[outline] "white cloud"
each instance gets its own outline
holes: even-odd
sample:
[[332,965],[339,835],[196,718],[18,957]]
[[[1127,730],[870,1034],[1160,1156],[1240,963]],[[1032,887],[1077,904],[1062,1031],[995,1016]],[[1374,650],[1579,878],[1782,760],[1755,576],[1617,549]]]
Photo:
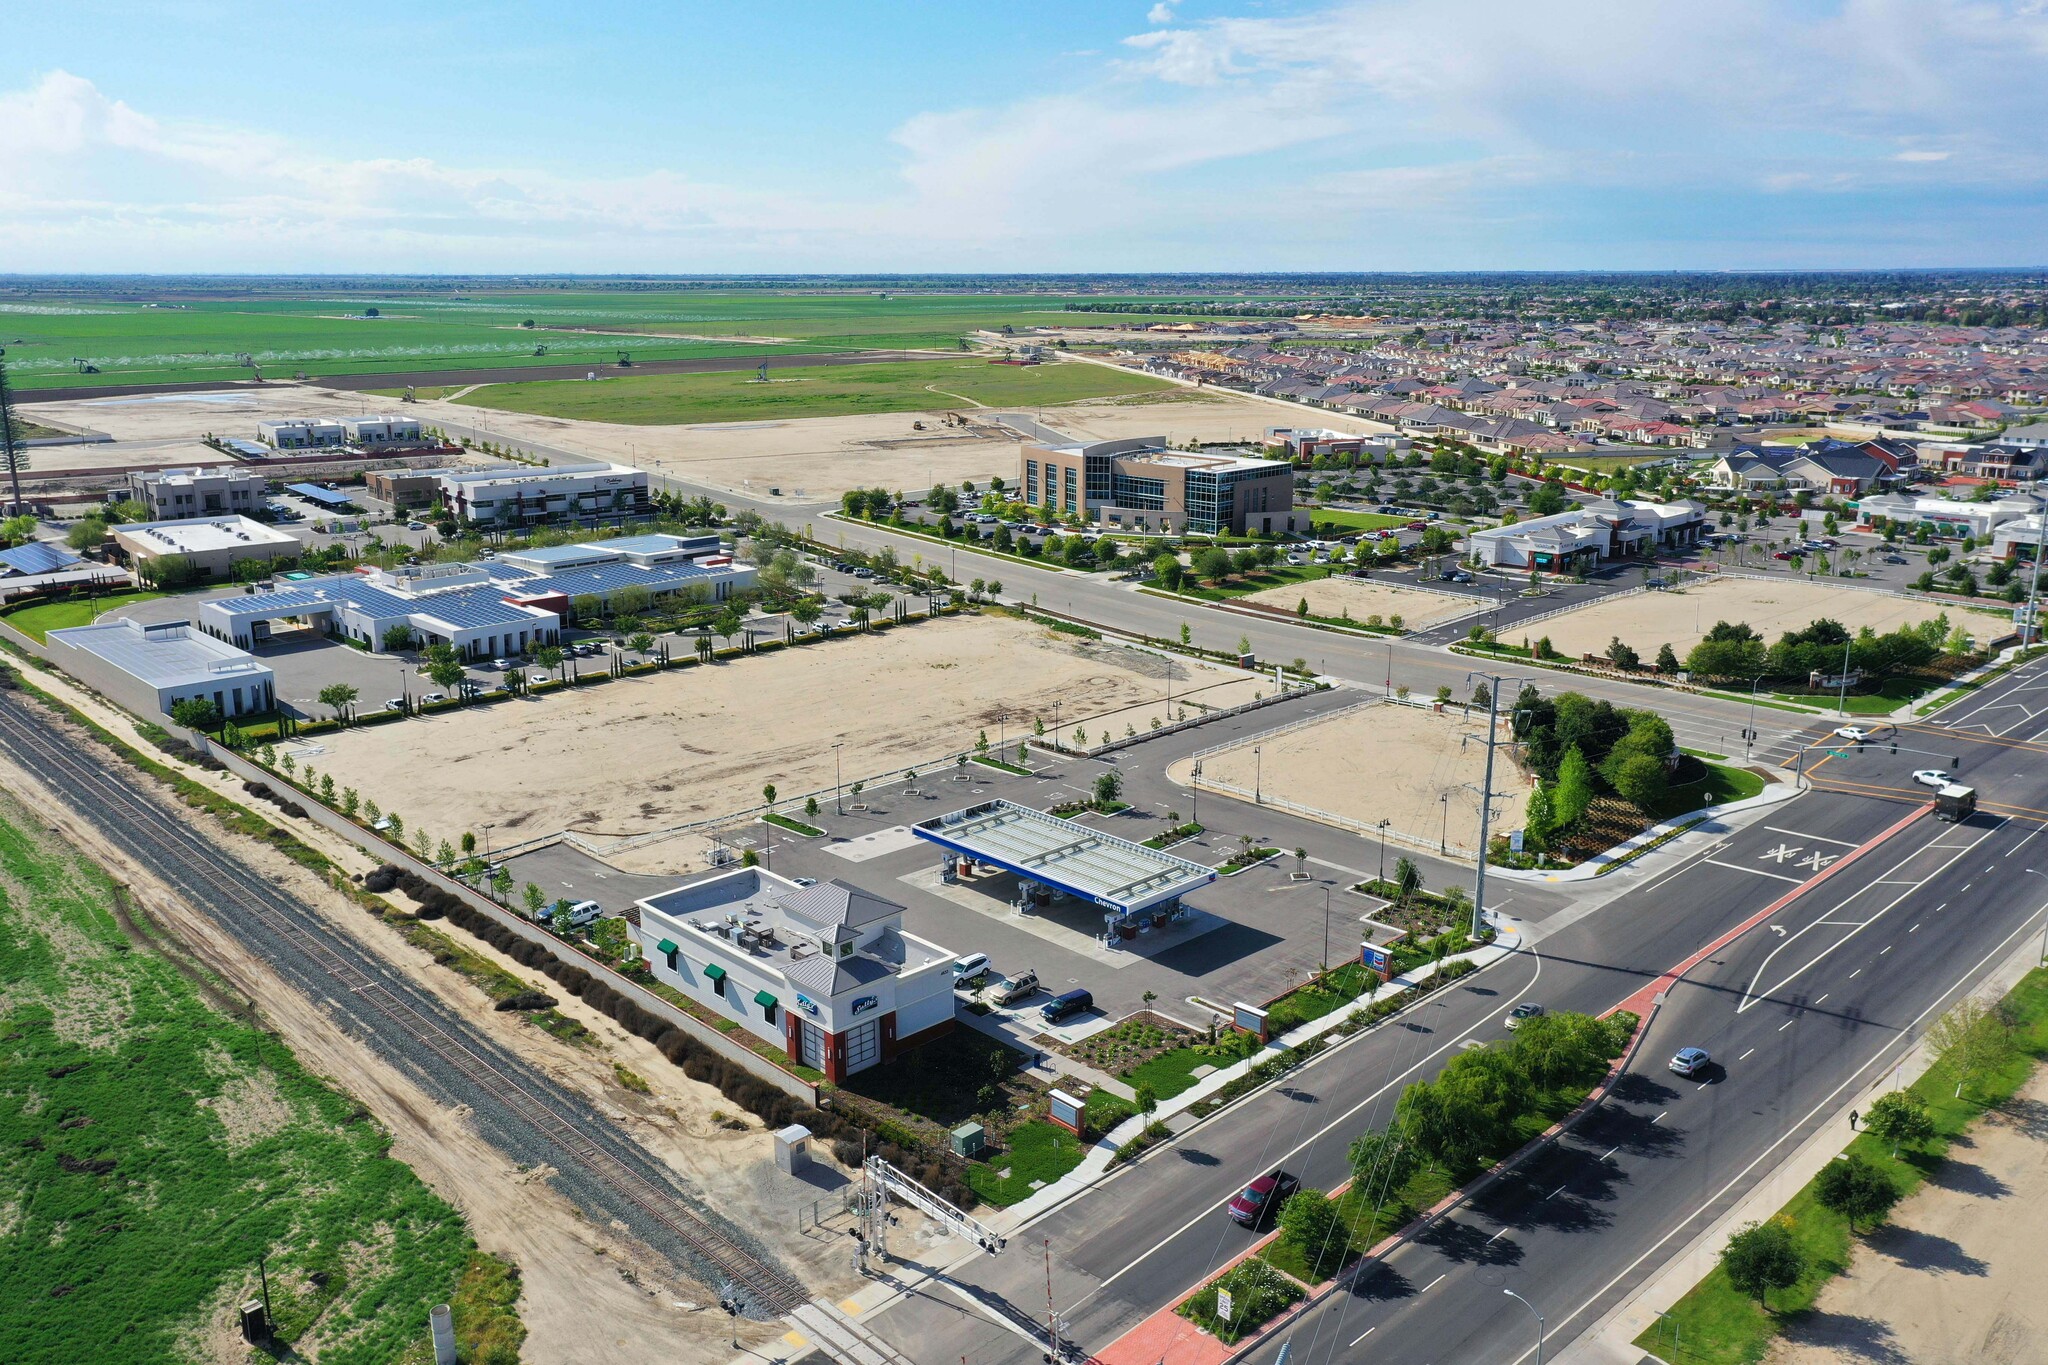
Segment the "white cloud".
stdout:
[[1895,154],[1893,159],[1902,162],[1939,162],[1948,160],[1953,153],[1947,151],[1933,150],[1904,150]]
[[1156,25],[1163,25],[1173,22],[1175,15],[1174,7],[1178,0],[1159,0],[1147,12],[1147,22]]

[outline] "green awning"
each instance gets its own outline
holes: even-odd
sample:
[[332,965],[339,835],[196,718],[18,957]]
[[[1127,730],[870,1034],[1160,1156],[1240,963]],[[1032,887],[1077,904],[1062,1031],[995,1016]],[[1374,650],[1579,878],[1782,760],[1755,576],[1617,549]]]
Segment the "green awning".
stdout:
[[657,951],[665,955],[677,953],[679,945],[672,940],[664,938],[657,943]]
[[723,967],[715,963],[704,966],[704,975],[713,980],[719,980],[725,978],[727,974]]
[[757,992],[754,998],[755,1003],[767,1009],[775,1009],[779,1003],[776,997],[764,989]]

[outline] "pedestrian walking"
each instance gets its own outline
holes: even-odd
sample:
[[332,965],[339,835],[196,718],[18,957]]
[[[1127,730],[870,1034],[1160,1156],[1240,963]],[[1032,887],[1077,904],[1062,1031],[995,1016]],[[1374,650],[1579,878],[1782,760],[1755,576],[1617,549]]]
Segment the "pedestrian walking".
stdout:
[[1859,1116],[1857,1111],[1853,1109],[1849,1113],[1848,1117],[1850,1126],[1853,1132],[1858,1130]]

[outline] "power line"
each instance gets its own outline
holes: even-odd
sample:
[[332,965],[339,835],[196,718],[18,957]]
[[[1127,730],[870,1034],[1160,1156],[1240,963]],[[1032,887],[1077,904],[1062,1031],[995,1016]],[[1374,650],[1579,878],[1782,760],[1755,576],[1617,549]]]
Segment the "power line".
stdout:
[[4,360],[0,360],[0,467],[4,467],[9,479],[11,496],[8,510],[12,515],[24,511],[21,489],[21,475],[28,467],[28,455],[25,445],[18,435],[11,387],[8,382]]

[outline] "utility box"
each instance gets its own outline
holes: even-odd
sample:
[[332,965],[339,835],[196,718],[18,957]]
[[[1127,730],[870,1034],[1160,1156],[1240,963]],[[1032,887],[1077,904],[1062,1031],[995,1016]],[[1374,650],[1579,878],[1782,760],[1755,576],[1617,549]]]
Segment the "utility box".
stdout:
[[976,1157],[983,1151],[985,1144],[985,1132],[981,1124],[969,1122],[951,1131],[951,1149],[955,1155],[971,1158]]
[[813,1133],[802,1125],[793,1124],[778,1131],[773,1135],[775,1163],[778,1170],[785,1174],[796,1175],[807,1169],[811,1162],[809,1143]]
[[259,1299],[246,1301],[240,1308],[240,1326],[242,1338],[251,1344],[262,1345],[271,1341],[271,1328],[263,1302]]

